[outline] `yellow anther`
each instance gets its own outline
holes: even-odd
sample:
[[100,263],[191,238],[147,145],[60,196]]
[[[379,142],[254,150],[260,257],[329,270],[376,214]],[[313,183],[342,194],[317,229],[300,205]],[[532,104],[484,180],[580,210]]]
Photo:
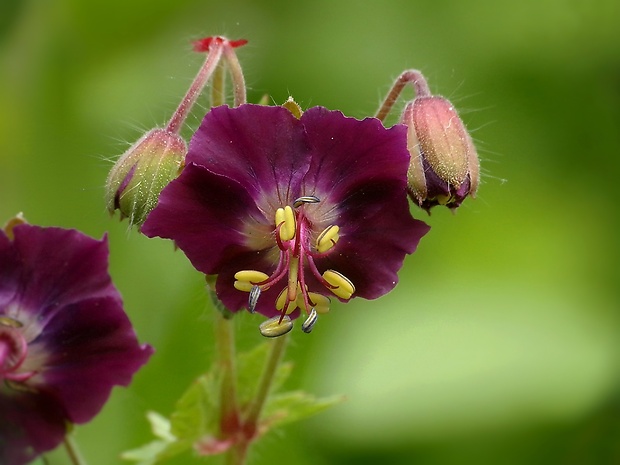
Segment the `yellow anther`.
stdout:
[[318,314],[324,314],[329,312],[330,308],[330,299],[324,295],[312,292],[309,292],[308,295],[309,299],[314,306],[314,308]]
[[281,240],[284,241],[292,240],[295,236],[296,232],[296,221],[295,214],[291,206],[288,205],[283,208],[277,208],[275,216],[275,222],[276,226],[280,226],[279,232]]
[[317,239],[316,244],[316,248],[319,253],[323,253],[331,249],[337,242],[339,238],[338,231],[339,233],[339,226],[335,225],[330,225],[321,232]]
[[233,285],[234,285],[235,289],[236,289],[243,292],[250,292],[252,289],[254,285],[252,283],[245,281],[234,281]]
[[296,219],[295,214],[291,206],[288,205],[284,207],[284,216],[285,222],[284,224],[286,232],[286,236],[284,237],[281,235],[282,240],[290,240],[295,237],[296,229]]
[[15,328],[19,328],[23,326],[21,322],[10,317],[4,316],[0,316],[0,325]]
[[284,212],[284,208],[279,208],[276,210],[275,217],[275,225],[277,226],[282,225],[282,228],[285,220]]
[[277,316],[261,323],[259,327],[260,332],[263,336],[272,338],[273,337],[277,337],[285,334],[289,332],[293,327],[293,323],[289,317],[285,315],[280,322],[281,317]]
[[253,286],[268,279],[269,277],[268,275],[262,272],[254,270],[244,270],[237,272],[234,276],[236,280],[233,284],[236,289],[245,292],[250,292]]
[[277,297],[276,301],[275,306],[278,311],[282,311],[286,305],[287,306],[285,314],[289,314],[296,309],[298,305],[296,300],[292,302],[288,300],[288,288],[284,288]]
[[256,284],[267,280],[269,277],[268,275],[262,272],[254,270],[244,270],[237,272],[234,276],[235,279],[241,281],[245,281]]
[[329,288],[331,292],[335,294],[338,297],[344,299],[350,299],[352,295],[355,291],[355,287],[351,281],[343,275],[333,270],[328,270],[323,273],[323,278],[334,288]]
[[276,300],[275,307],[277,310],[281,311],[284,307],[288,301],[287,296],[287,288],[284,288],[279,294]]

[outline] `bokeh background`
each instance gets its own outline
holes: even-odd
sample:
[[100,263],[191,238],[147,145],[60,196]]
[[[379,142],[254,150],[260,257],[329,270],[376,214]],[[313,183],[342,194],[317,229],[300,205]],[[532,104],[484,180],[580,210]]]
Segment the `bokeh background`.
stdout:
[[[309,337],[296,330],[287,356],[298,366],[290,385],[320,394],[346,394],[347,402],[310,420],[273,433],[254,449],[251,464],[480,464],[620,464],[620,308],[618,300],[618,189],[620,142],[620,3],[615,0],[523,0],[515,3],[486,0],[315,0],[311,2],[178,0],[2,0],[0,8],[0,222],[22,210],[31,223],[78,228],[98,238],[109,231],[111,271],[141,340],[154,344],[157,353],[128,389],[117,389],[101,414],[92,423],[77,428],[77,439],[91,465],[119,463],[118,453],[148,440],[147,409],[169,414],[178,395],[209,365],[213,342],[210,315],[201,277],[170,243],[146,239],[105,213],[102,187],[111,162],[147,129],[167,121],[204,57],[191,52],[190,40],[215,33],[251,41],[239,52],[253,102],[265,94],[280,104],[291,94],[303,107],[322,105],[359,118],[373,113],[395,77],[406,68],[422,69],[433,91],[452,99],[477,142],[484,171],[478,199],[466,201],[454,216],[448,211],[414,212],[434,227],[415,255],[408,257],[396,290],[378,301],[358,301],[334,308]],[[242,346],[259,342],[258,319],[244,314],[237,322]],[[51,465],[67,464],[62,451],[49,455]],[[200,108],[189,122],[188,132],[200,122]],[[174,463],[190,463],[187,456]]]

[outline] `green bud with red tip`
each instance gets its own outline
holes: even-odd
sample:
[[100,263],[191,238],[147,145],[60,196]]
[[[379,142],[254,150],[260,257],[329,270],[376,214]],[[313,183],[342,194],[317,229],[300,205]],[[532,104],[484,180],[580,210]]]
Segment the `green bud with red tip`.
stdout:
[[159,195],[164,187],[177,176],[182,168],[187,149],[185,141],[177,134],[164,129],[157,128],[148,132],[123,154],[113,167],[107,178],[105,198],[108,210],[112,215],[116,210],[120,211],[121,219],[128,218],[130,224],[140,226],[157,203]]

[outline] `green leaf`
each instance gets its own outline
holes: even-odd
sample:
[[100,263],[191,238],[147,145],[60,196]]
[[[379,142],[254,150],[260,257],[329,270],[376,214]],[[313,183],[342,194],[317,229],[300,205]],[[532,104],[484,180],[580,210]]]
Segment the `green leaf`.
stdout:
[[219,429],[219,378],[213,370],[195,380],[189,388],[178,401],[175,410],[170,417],[172,434],[180,439],[193,441],[205,434],[216,434]]
[[267,429],[283,425],[301,420],[319,413],[327,409],[344,401],[345,396],[334,396],[319,398],[311,394],[301,391],[291,391],[270,396],[261,417],[261,425]]
[[236,359],[237,379],[237,392],[238,400],[240,405],[245,405],[251,401],[256,391],[264,366],[266,362],[269,350],[269,346],[268,342],[263,342],[255,347],[250,351],[238,354]]
[[151,429],[154,435],[158,440],[153,441],[141,447],[127,451],[121,454],[121,458],[126,460],[138,462],[137,465],[154,465],[159,462],[159,457],[161,453],[168,449],[175,443],[177,439],[171,432],[171,426],[169,420],[156,412],[152,411],[147,413],[147,418],[151,425]]
[[155,440],[141,447],[123,452],[120,457],[125,460],[138,462],[136,465],[154,465],[159,462],[158,455],[168,447],[169,443],[162,440]]
[[176,440],[176,438],[171,432],[171,425],[169,420],[165,417],[158,413],[154,411],[148,411],[147,414],[147,418],[151,426],[151,430],[154,436],[167,442],[172,442]]
[[193,448],[194,443],[204,436],[215,435],[219,432],[219,374],[214,367],[210,372],[197,378],[177,402],[176,407],[169,420],[153,411],[147,414],[154,436],[159,439],[138,448],[126,452],[121,455],[123,459],[135,461],[140,465],[155,465]]

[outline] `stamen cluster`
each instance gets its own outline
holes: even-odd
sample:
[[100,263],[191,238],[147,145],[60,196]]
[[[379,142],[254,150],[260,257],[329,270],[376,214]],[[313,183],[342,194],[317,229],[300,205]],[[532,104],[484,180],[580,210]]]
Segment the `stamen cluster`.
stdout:
[[[329,313],[330,299],[317,292],[309,292],[306,282],[305,272],[309,270],[320,284],[343,300],[349,300],[355,291],[355,287],[348,278],[334,270],[328,269],[322,275],[318,270],[314,260],[329,254],[334,248],[339,238],[338,232],[340,228],[336,225],[329,225],[318,235],[313,245],[311,239],[313,235],[311,221],[304,213],[304,205],[317,203],[321,200],[314,196],[296,198],[292,206],[287,205],[276,210],[274,235],[280,252],[278,265],[270,276],[260,271],[244,270],[235,273],[234,287],[239,290],[249,292],[248,310],[253,313],[261,293],[275,286],[287,276],[287,282],[276,298],[275,307],[281,314],[278,320],[282,322],[284,317],[299,308],[308,316],[302,328],[306,333],[311,331],[317,319],[317,314]],[[282,327],[290,330],[288,324]]]

